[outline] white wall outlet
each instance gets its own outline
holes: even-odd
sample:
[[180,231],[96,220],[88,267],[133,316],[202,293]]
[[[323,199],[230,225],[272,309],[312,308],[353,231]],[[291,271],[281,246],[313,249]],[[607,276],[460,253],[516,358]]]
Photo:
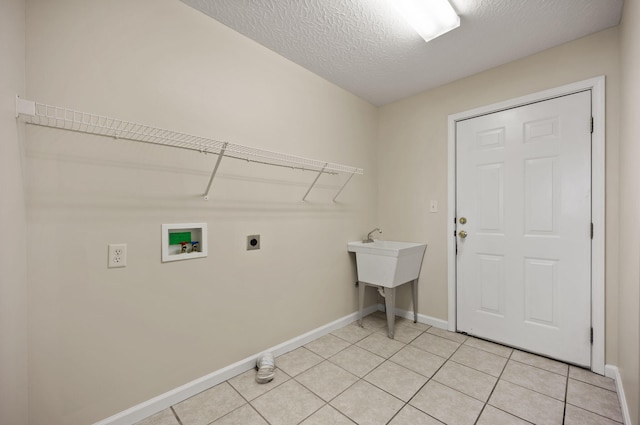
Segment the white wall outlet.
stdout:
[[108,244],[108,268],[113,268],[126,267],[127,263],[127,244]]
[[433,213],[434,213],[438,212],[438,204],[437,200],[431,200],[430,203],[430,212]]

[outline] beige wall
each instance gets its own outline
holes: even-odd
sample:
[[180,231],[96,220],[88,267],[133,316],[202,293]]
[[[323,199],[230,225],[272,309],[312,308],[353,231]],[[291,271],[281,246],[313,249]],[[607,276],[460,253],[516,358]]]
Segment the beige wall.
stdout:
[[[27,4],[27,74],[28,98],[156,126],[292,154],[363,167],[366,175],[354,177],[334,206],[330,200],[345,177],[323,177],[304,205],[300,200],[316,174],[230,160],[223,161],[209,202],[201,197],[217,157],[27,125],[29,284],[30,329],[30,424],[68,425],[92,423],[355,311],[354,264],[346,250],[346,241],[358,239],[376,224],[376,108],[175,0],[33,1]],[[160,263],[161,223],[208,222],[209,255],[206,259]],[[128,243],[128,266],[123,269],[106,269],[108,243]],[[256,233],[262,235],[261,251],[245,251],[245,236]]]
[[627,0],[624,6],[621,30],[621,63],[622,87],[621,106],[620,172],[620,206],[619,211],[620,235],[619,265],[620,275],[619,304],[619,359],[618,364],[620,371],[631,418],[634,425],[640,422],[640,272],[640,225],[638,221],[640,217],[640,191],[638,187],[640,179],[640,144],[637,139],[640,132],[640,80],[640,30],[637,23],[640,18],[640,2]]
[[[638,419],[638,239],[637,146],[633,139],[638,113],[638,33],[630,24],[622,27],[622,55],[619,51],[620,29],[611,29],[383,107],[379,110],[178,2],[167,0],[89,2],[78,0],[29,0],[26,12],[26,78],[29,98],[180,131],[268,149],[364,167],[366,175],[354,177],[336,205],[329,202],[341,179],[326,177],[305,205],[298,202],[314,175],[224,160],[209,203],[200,199],[216,157],[31,126],[26,129],[25,155],[21,158],[13,113],[13,95],[24,87],[24,1],[2,2],[0,43],[1,54],[13,59],[3,63],[0,84],[4,123],[0,130],[10,145],[0,144],[0,194],[14,204],[0,203],[2,233],[16,238],[16,244],[0,247],[0,330],[2,339],[16,343],[0,345],[0,423],[26,424],[26,317],[25,258],[29,258],[29,424],[84,424],[97,421],[257,352],[355,311],[354,264],[343,245],[379,224],[386,238],[429,242],[422,278],[420,313],[447,320],[446,226],[447,178],[447,115],[600,75],[607,76],[607,156],[606,363],[620,365],[633,417]],[[202,221],[209,224],[210,254],[206,259],[160,264],[160,224]],[[128,243],[128,268],[106,269],[107,243]],[[263,248],[255,253],[244,251],[245,235],[261,233]],[[25,232],[21,159],[26,160],[27,238],[20,238]],[[626,2],[625,21],[639,16],[637,2]],[[439,201],[439,213],[427,213],[431,199]],[[410,308],[408,294],[401,293],[399,307]],[[618,221],[625,230],[618,241]]]
[[[607,118],[606,141],[606,212],[607,216],[606,261],[606,361],[615,365],[617,357],[617,246],[618,166],[619,78],[618,29],[614,28],[487,71],[423,93],[380,109],[378,160],[379,164],[379,185],[378,200],[379,220],[387,238],[426,241],[429,245],[421,276],[420,313],[447,320],[447,115],[601,75],[606,75],[606,98]],[[438,200],[439,213],[429,213],[429,200]],[[399,304],[410,308],[408,293],[399,294]]]
[[24,425],[28,424],[27,375],[27,324],[26,231],[23,168],[23,157],[21,149],[23,127],[16,126],[15,113],[15,94],[24,95],[25,85],[25,0],[8,0],[0,2],[0,83],[0,231],[3,241],[0,245],[0,424]]

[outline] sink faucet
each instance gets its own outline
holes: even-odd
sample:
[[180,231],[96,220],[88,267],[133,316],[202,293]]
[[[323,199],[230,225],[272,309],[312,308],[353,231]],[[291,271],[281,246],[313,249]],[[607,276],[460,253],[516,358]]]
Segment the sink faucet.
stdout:
[[377,228],[375,228],[367,234],[367,238],[362,241],[364,243],[373,243],[374,241],[372,238],[372,234],[376,232],[376,231],[382,234],[382,233],[381,229]]

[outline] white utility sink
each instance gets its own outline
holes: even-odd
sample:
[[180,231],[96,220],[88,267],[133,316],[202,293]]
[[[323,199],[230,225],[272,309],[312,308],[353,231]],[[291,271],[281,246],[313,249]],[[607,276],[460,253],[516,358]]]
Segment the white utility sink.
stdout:
[[348,243],[348,252],[356,252],[356,258],[358,278],[360,282],[392,288],[418,278],[423,257],[426,248],[426,244],[406,242],[374,240],[376,241],[368,243],[359,241]]
[[389,338],[394,338],[395,306],[395,297],[396,287],[411,282],[414,314],[414,322],[417,322],[418,279],[427,244],[418,243],[376,240],[372,242],[357,241],[348,243],[348,251],[356,253],[356,261],[359,291],[359,322],[362,326],[362,316],[364,300],[365,286],[373,286],[378,288],[378,292],[385,298],[385,303]]

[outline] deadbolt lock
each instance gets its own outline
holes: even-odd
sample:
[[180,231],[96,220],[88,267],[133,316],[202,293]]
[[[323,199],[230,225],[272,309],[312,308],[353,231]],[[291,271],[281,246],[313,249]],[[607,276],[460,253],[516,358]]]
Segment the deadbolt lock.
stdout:
[[464,217],[460,217],[459,222],[461,224],[465,224],[467,223],[467,219]]

